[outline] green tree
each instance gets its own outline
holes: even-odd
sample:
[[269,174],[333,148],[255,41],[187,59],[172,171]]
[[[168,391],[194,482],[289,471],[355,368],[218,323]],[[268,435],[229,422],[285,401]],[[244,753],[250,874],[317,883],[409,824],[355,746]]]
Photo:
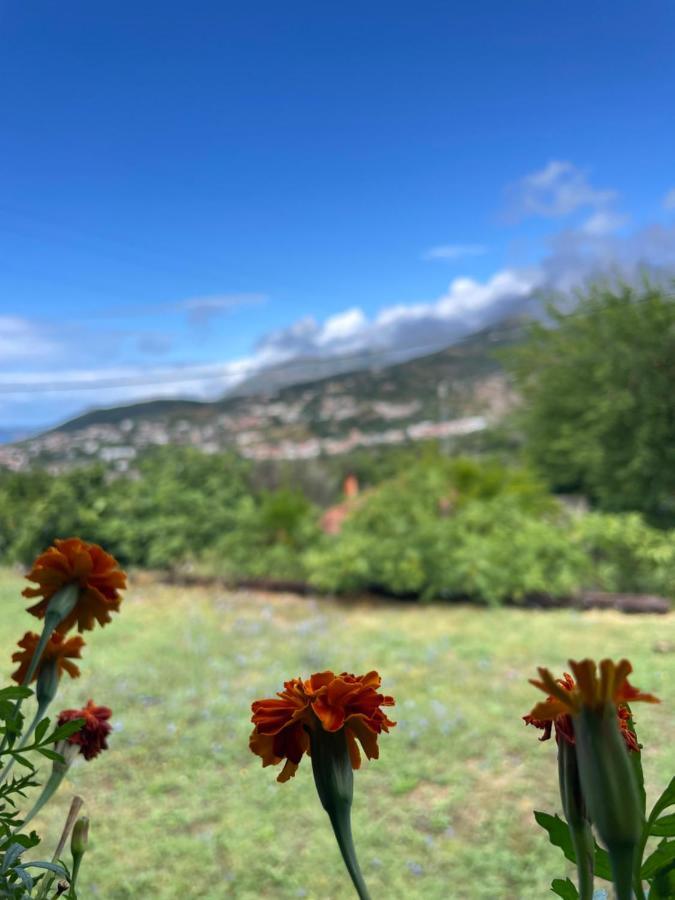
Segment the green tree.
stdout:
[[523,402],[520,414],[530,456],[555,490],[584,492],[599,507],[609,511],[639,510],[655,523],[664,524],[675,521],[675,296],[671,290],[645,280],[640,286],[596,284],[580,295],[575,310],[566,313],[552,306],[550,323],[533,325],[529,340],[510,357]]

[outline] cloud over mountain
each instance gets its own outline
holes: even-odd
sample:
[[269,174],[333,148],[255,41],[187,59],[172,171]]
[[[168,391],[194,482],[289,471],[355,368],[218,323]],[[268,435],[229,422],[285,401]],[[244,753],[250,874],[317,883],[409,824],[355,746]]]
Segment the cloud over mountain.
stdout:
[[[588,173],[569,162],[557,160],[508,186],[506,214],[512,230],[525,219],[549,220],[555,224],[533,264],[505,264],[480,277],[465,275],[454,278],[441,294],[424,299],[397,300],[371,312],[356,305],[322,317],[303,315],[288,325],[263,334],[249,353],[227,361],[213,361],[198,365],[171,361],[168,355],[178,335],[207,336],[215,323],[239,308],[262,304],[268,298],[260,293],[209,294],[176,301],[110,307],[65,323],[33,320],[21,315],[0,316],[0,418],[8,422],[25,421],[26,410],[40,422],[61,418],[90,404],[128,402],[153,396],[215,397],[269,367],[302,369],[302,360],[324,360],[327,368],[345,358],[398,360],[432,351],[513,313],[536,312],[546,294],[569,292],[591,278],[609,276],[632,279],[644,271],[658,278],[669,278],[675,270],[675,222],[662,211],[656,221],[628,230],[628,216],[620,210],[616,190],[595,187]],[[425,253],[423,259],[453,261],[482,256],[487,249],[479,244],[438,244]],[[113,363],[115,351],[127,340],[144,356],[124,365]],[[169,337],[162,328],[171,315],[184,325]],[[672,190],[662,199],[665,208],[675,208]],[[165,365],[147,365],[148,358],[164,355]],[[113,324],[131,315],[124,329]],[[60,399],[57,413],[52,399],[58,390]],[[134,326],[142,318],[143,329]]]

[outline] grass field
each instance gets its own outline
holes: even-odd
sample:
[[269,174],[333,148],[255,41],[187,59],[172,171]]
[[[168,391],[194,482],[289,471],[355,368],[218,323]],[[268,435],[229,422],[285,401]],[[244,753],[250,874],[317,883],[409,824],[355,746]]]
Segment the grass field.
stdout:
[[[89,636],[80,680],[64,684],[56,710],[92,698],[113,708],[116,728],[106,755],[74,765],[56,803],[35,822],[47,849],[53,847],[73,792],[84,796],[92,823],[92,847],[83,865],[82,898],[173,900],[180,898],[352,898],[326,816],[315,795],[310,764],[304,759],[295,779],[281,786],[248,750],[250,701],[274,693],[286,678],[327,668],[363,672],[375,667],[383,674],[385,691],[397,697],[396,728],[381,738],[381,760],[365,765],[356,776],[354,830],[362,867],[375,900],[463,898],[544,898],[551,878],[565,872],[561,859],[532,820],[532,809],[557,810],[555,743],[539,744],[536,732],[520,721],[537,696],[526,680],[540,663],[561,671],[569,655],[628,655],[636,666],[635,683],[665,699],[663,706],[636,709],[638,732],[643,743],[648,791],[662,787],[675,769],[675,663],[673,617],[626,617],[613,613],[539,612],[434,605],[338,604],[327,600],[224,592],[221,588],[168,588],[139,573],[113,624]],[[0,628],[7,676],[13,644],[34,622],[23,610],[18,576],[0,572],[0,596],[5,612]]]

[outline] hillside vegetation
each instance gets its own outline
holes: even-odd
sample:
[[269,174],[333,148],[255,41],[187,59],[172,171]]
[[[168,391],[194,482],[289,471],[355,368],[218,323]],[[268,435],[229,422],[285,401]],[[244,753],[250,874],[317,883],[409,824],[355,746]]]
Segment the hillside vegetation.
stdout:
[[323,511],[296,487],[262,488],[255,466],[231,454],[205,455],[188,448],[162,448],[142,458],[135,475],[110,478],[100,465],[55,476],[42,472],[0,474],[0,552],[6,561],[27,562],[61,534],[77,534],[106,546],[125,565],[181,571],[187,567],[235,581],[248,578],[302,580],[320,590],[346,594],[369,590],[424,599],[470,599],[480,603],[520,602],[540,595],[565,599],[584,589],[646,592],[670,595],[675,581],[675,542],[673,532],[653,529],[637,514],[575,513],[549,494],[543,483],[526,469],[467,458],[448,459],[431,448],[416,462],[403,453],[393,463],[394,472],[346,504],[340,533],[324,533],[321,527]]
[[[566,599],[587,590],[673,594],[675,582],[675,467],[671,464],[675,442],[675,302],[670,291],[647,283],[641,286],[593,286],[569,314],[551,308],[549,322],[531,324],[529,338],[515,346],[515,326],[483,334],[441,353],[377,372],[358,372],[284,389],[274,400],[232,399],[215,404],[139,406],[139,421],[120,418],[124,411],[103,411],[85,418],[88,428],[152,428],[143,416],[178,416],[176,429],[189,436],[187,417],[213,416],[215,409],[240,409],[278,427],[333,435],[359,424],[359,435],[379,427],[373,413],[438,418],[440,402],[466,413],[500,364],[492,351],[496,346],[513,370],[523,402],[500,427],[464,436],[463,449],[474,456],[449,456],[459,446],[429,441],[394,447],[369,447],[293,461],[248,459],[240,452],[180,446],[133,448],[133,460],[117,444],[112,463],[70,467],[54,472],[39,466],[23,471],[0,470],[0,557],[25,563],[60,534],[77,534],[106,546],[126,565],[182,571],[187,568],[231,579],[299,580],[318,590],[348,595],[371,590],[424,600],[463,599],[492,604],[541,598]],[[344,476],[356,475],[363,490],[333,512]],[[83,433],[72,425],[51,437],[78,441]],[[560,491],[582,495],[574,507],[557,498]],[[250,438],[239,420],[239,441]],[[455,392],[438,391],[439,378]]]

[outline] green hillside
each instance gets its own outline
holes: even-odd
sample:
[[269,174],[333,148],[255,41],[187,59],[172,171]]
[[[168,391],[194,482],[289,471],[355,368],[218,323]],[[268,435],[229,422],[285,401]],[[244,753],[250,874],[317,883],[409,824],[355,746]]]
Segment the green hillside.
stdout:
[[265,371],[255,377],[256,394],[234,393],[212,402],[177,399],[160,399],[124,406],[96,409],[26,441],[0,449],[0,464],[19,470],[41,465],[60,468],[98,460],[118,470],[127,470],[139,452],[150,446],[173,444],[195,446],[209,453],[231,448],[252,459],[304,459],[344,453],[360,447],[397,444],[478,430],[499,419],[512,404],[513,394],[496,352],[517,342],[522,337],[524,321],[515,319],[474,334],[443,350],[403,362],[336,374],[277,388],[278,373],[271,369],[269,385],[265,383]]

